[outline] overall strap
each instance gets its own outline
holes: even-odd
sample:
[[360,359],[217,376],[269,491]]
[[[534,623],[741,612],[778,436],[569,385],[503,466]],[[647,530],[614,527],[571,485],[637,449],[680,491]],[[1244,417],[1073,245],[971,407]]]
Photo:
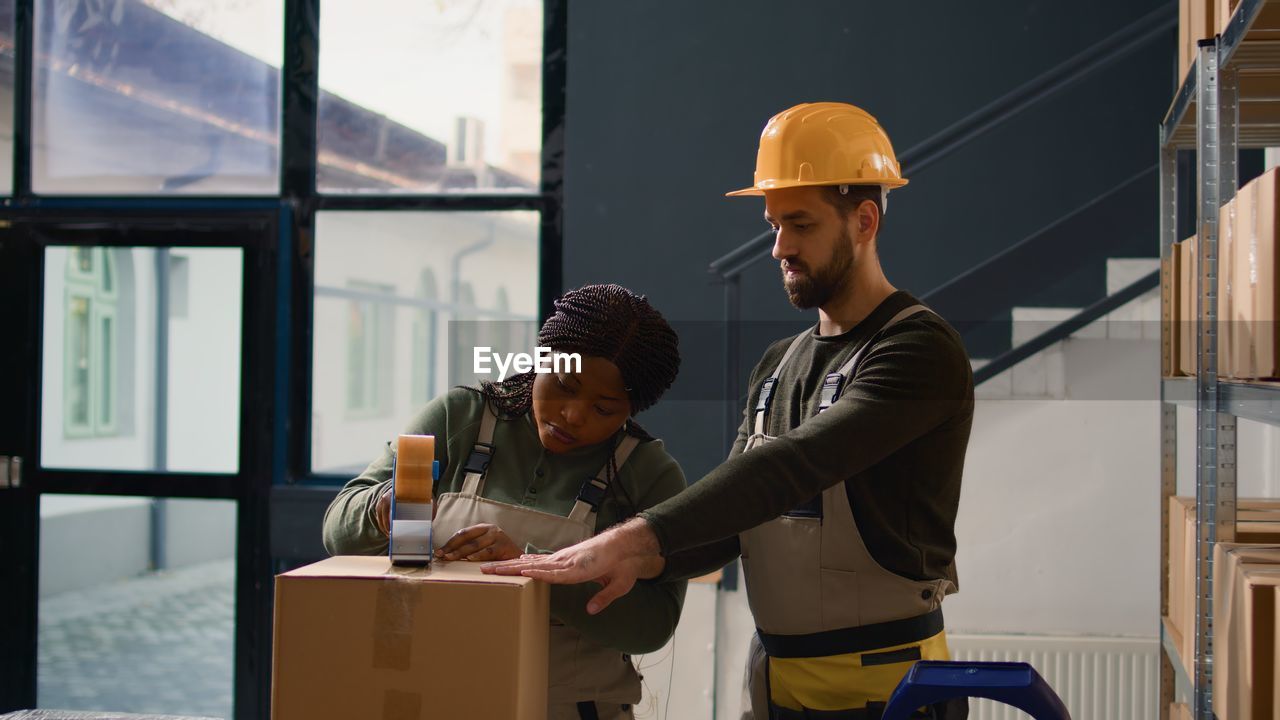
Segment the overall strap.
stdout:
[[879,334],[901,321],[922,312],[933,312],[924,306],[916,304],[903,310],[891,318],[860,348],[834,373],[829,374],[824,378],[818,411],[820,413],[828,409],[839,398],[846,380],[851,377],[858,364],[868,349],[875,344]]
[[[592,520],[607,492],[611,481],[608,463],[598,471],[595,477],[589,478],[583,484],[568,519],[577,522],[586,522]],[[639,443],[639,439],[629,434],[620,442],[613,455],[613,463],[617,470],[621,468]]]
[[769,411],[773,392],[781,372],[805,337],[807,331],[801,333],[791,342],[771,376],[763,381],[755,409],[754,434],[764,434],[766,426],[767,415]]
[[484,411],[477,440],[464,467],[465,475],[461,494],[465,496],[476,496],[482,493],[484,480],[494,452],[493,439],[497,417],[490,403],[486,400],[484,404]]

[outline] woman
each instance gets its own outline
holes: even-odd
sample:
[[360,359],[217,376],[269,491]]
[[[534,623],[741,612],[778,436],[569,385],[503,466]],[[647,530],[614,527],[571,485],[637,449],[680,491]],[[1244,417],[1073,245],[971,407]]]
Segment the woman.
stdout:
[[[675,379],[680,362],[677,335],[647,300],[617,285],[592,285],[568,292],[555,303],[555,312],[541,327],[538,346],[581,356],[581,372],[528,373],[475,388],[456,388],[430,402],[404,433],[434,435],[442,471],[435,487],[436,516],[433,527],[437,557],[444,560],[492,561],[516,558],[523,553],[550,552],[572,545],[684,490],[684,474],[662,445],[630,419],[656,402]],[[629,719],[641,695],[640,678],[628,656],[660,649],[675,631],[685,592],[684,582],[639,583],[635,590],[596,616],[585,613],[586,601],[599,590],[595,585],[552,586],[548,720]],[[390,445],[361,475],[347,484],[326,511],[323,540],[330,554],[381,554],[387,551],[393,454]],[[490,458],[487,464],[470,460],[477,451]]]

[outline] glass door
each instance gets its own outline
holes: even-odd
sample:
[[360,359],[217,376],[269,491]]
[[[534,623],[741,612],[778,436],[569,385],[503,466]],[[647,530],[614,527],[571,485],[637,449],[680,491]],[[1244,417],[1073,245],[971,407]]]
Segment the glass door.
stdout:
[[232,718],[235,713],[238,687],[251,688],[252,663],[236,663],[236,646],[263,647],[259,608],[264,606],[258,525],[265,514],[262,484],[270,481],[271,432],[260,427],[270,416],[273,312],[261,312],[272,285],[274,214],[221,212],[204,218],[129,217],[43,220],[33,217],[11,220],[0,248],[0,273],[18,285],[5,288],[3,318],[30,341],[1,368],[19,403],[5,407],[0,422],[0,453],[23,458],[20,488],[0,490],[0,547],[5,548],[4,587],[16,589],[17,637],[3,632],[5,657],[17,658],[19,680],[6,687],[0,710],[31,708]]

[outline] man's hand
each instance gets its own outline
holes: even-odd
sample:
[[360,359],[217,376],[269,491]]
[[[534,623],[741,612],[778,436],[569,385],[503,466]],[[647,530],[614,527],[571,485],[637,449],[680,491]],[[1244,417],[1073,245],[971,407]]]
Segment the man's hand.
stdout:
[[638,578],[653,577],[661,573],[665,563],[660,555],[657,540],[648,524],[638,517],[602,534],[550,555],[527,555],[506,562],[488,563],[481,567],[484,573],[507,575],[521,575],[554,584],[577,584],[593,581],[604,587],[587,604],[588,614],[596,615],[631,590]]
[[472,526],[458,531],[447,541],[445,545],[435,552],[436,557],[450,561],[457,560],[480,561],[501,561],[519,558],[522,552],[512,539],[500,528],[495,525],[485,523]]

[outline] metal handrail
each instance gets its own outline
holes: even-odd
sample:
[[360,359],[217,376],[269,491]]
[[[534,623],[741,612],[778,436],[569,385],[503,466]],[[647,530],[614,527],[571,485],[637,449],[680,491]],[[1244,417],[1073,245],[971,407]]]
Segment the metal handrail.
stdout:
[[1122,181],[1083,205],[1056,219],[1026,237],[922,295],[920,299],[931,304],[939,302],[945,294],[973,286],[974,282],[980,282],[983,276],[1018,254],[1036,245],[1038,241],[1095,208],[1101,203],[1126,190],[1155,173],[1158,169],[1158,164],[1152,164]]
[[1071,318],[1063,321],[1024,343],[998,356],[974,372],[974,386],[980,385],[1057,342],[1061,341],[1107,314],[1138,298],[1145,293],[1159,286],[1160,274],[1157,270],[1082,310]]

